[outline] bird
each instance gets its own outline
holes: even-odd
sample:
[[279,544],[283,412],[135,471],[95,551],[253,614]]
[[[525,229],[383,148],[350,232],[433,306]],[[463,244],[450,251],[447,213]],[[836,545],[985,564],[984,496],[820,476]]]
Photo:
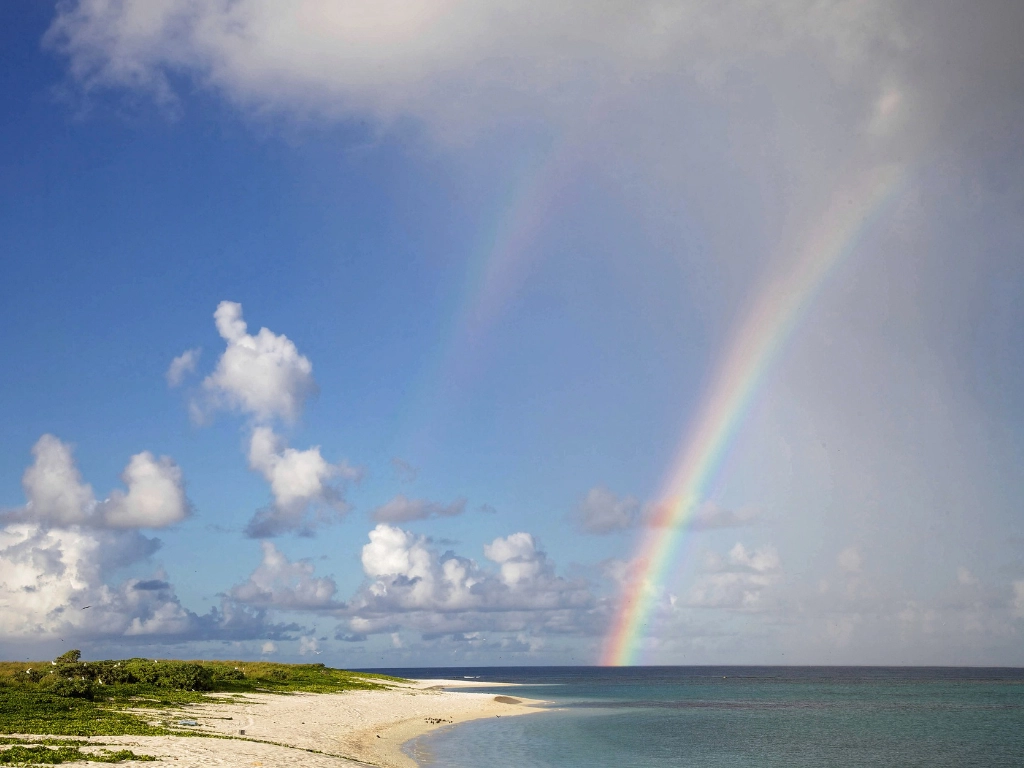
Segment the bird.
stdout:
[[83,606],[82,609],[83,610],[87,609],[91,607],[91,605],[85,605],[87,606]]

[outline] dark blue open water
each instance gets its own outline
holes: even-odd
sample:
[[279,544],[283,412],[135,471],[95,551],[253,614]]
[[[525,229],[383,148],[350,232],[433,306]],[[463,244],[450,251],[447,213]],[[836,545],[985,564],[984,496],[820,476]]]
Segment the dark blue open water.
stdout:
[[627,768],[782,766],[919,766],[1024,767],[1024,669],[939,668],[731,667],[655,667],[621,668],[570,667],[488,668],[377,669],[411,678],[476,679],[524,684],[521,689],[495,688],[492,693],[540,698],[552,702],[553,710],[532,716],[476,721],[436,731],[407,745],[407,750],[421,765],[460,768],[610,767]]

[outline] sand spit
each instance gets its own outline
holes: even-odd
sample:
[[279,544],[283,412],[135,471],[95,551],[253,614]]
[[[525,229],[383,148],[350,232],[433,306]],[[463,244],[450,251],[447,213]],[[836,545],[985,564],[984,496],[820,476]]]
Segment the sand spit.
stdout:
[[[241,701],[191,706],[172,712],[173,722],[184,720],[196,721],[195,730],[232,737],[227,739],[177,737],[103,736],[91,740],[109,745],[108,749],[129,748],[137,753],[157,756],[157,762],[123,764],[151,768],[186,768],[206,766],[238,767],[305,766],[316,768],[368,765],[383,768],[415,768],[416,763],[400,750],[405,742],[434,729],[475,719],[536,713],[540,701],[481,693],[446,691],[445,687],[494,687],[493,682],[426,680],[384,691],[352,691],[335,694],[246,694]],[[65,765],[96,766],[95,762]]]

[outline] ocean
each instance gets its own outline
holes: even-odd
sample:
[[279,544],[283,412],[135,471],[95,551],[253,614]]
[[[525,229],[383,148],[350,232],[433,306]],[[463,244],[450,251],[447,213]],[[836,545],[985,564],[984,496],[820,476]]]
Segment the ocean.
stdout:
[[693,766],[703,768],[829,766],[848,768],[888,766],[1024,767],[1024,669],[813,667],[645,667],[623,668],[573,667],[375,669],[411,678],[439,678],[520,683],[524,688],[491,688],[495,695],[520,695],[549,701],[551,710],[534,716],[481,720],[441,729],[412,741],[405,749],[423,768],[574,768],[578,767],[659,768]]

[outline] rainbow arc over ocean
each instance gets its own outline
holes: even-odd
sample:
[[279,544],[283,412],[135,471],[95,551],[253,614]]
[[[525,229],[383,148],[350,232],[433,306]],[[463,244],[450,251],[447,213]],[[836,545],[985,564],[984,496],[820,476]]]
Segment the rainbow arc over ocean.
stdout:
[[854,184],[840,190],[792,262],[789,272],[766,285],[733,335],[691,428],[686,434],[660,495],[661,503],[642,538],[635,559],[635,575],[621,595],[618,609],[605,641],[601,662],[605,665],[628,665],[636,663],[667,572],[673,566],[679,546],[697,508],[705,501],[711,484],[769,368],[791,337],[831,271],[850,254],[885,203],[894,198],[903,177],[900,168],[883,165],[859,176]]

